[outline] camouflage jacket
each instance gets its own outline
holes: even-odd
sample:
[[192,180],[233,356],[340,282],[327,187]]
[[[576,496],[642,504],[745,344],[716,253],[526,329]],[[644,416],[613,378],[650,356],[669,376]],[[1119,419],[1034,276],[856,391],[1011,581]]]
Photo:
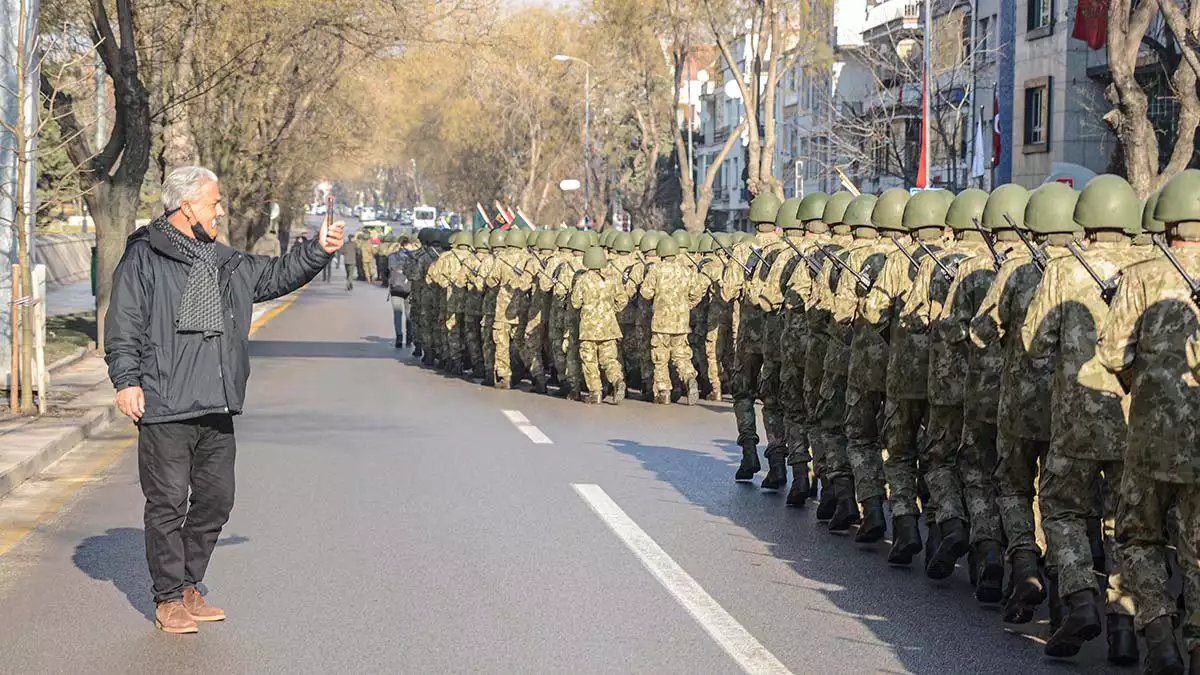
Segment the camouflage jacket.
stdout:
[[[1052,441],[1056,451],[1067,457],[1098,460],[1121,460],[1124,455],[1128,437],[1127,414],[1128,398],[1116,375],[1105,368],[1096,353],[1096,345],[1109,313],[1098,286],[1075,257],[1067,256],[1048,264],[1043,280],[1028,311],[1022,331],[1023,346],[1031,357],[1056,356],[1057,366],[1052,388],[1051,409]],[[1126,243],[1091,243],[1081,255],[1102,279],[1116,279],[1122,270],[1145,259],[1147,252]]]
[[[964,406],[969,363],[969,349],[964,341],[950,342],[944,339],[943,322],[950,316],[955,294],[959,286],[958,280],[964,272],[963,266],[981,257],[990,263],[991,259],[986,245],[983,241],[969,240],[950,241],[945,250],[945,254],[938,254],[937,258],[955,274],[950,280],[937,268],[928,276],[929,284],[922,292],[927,292],[928,301],[923,312],[928,329],[928,338],[927,397],[931,405]],[[927,261],[922,266],[932,266],[932,261]],[[981,296],[976,303],[983,301]]]
[[[1027,310],[1041,281],[1041,274],[1031,260],[1028,249],[1015,247],[997,273],[996,278],[971,324],[971,337],[976,347],[985,348],[997,342],[1002,344],[1005,359],[1000,380],[1000,394],[996,422],[1007,432],[1026,439],[1049,441],[1051,437],[1050,401],[1055,367],[1054,357],[1033,358],[1026,353],[1021,336]],[[1052,260],[1069,254],[1064,247],[1046,247],[1047,257]]]
[[751,270],[752,274],[747,275],[744,269],[736,263],[727,264],[721,286],[722,299],[728,302],[740,302],[739,344],[757,354],[762,348],[764,327],[763,322],[764,312],[758,302],[770,271],[770,261],[778,254],[780,247],[786,247],[775,232],[758,232],[754,240],[737,245],[732,249],[734,258]]
[[645,280],[641,283],[640,294],[643,299],[653,301],[653,311],[650,328],[655,333],[680,335],[690,333],[689,321],[691,308],[707,290],[709,280],[698,273],[692,265],[677,258],[661,260],[649,268]]
[[[1125,270],[1097,347],[1100,362],[1112,372],[1132,371],[1132,394],[1126,463],[1160,481],[1187,484],[1200,483],[1200,391],[1200,310],[1190,296],[1190,289],[1166,258],[1160,257],[1133,265]],[[1193,279],[1200,277],[1200,248],[1173,248],[1172,252]]]
[[[858,303],[866,291],[853,275],[845,272],[839,268],[834,268],[828,293],[823,290],[820,301],[828,308],[824,329],[828,341],[824,369],[827,375],[842,376],[848,374],[848,361],[851,349],[853,324],[856,317]],[[868,276],[873,278],[875,273],[882,265],[886,250],[882,241],[877,238],[854,239],[844,251],[843,255],[849,269],[857,271],[866,271]]]
[[889,343],[894,315],[900,309],[917,271],[899,249],[897,245],[912,246],[902,239],[899,243],[889,237],[878,245],[884,259],[873,278],[875,282],[868,293],[856,288],[854,298],[846,297],[847,302],[859,298],[854,314],[853,329],[847,366],[847,385],[863,392],[885,392],[887,387]]
[[589,341],[602,341],[621,339],[622,332],[617,320],[617,313],[628,304],[628,296],[620,280],[606,276],[599,271],[589,270],[578,276],[571,293],[571,305],[580,312],[578,339]]
[[633,266],[630,277],[632,283],[636,285],[639,290],[635,295],[630,305],[633,307],[634,325],[648,329],[651,323],[653,314],[653,301],[643,298],[640,293],[640,289],[650,269],[656,264],[658,258],[654,255],[648,255]]
[[606,277],[615,280],[621,288],[627,291],[627,301],[618,315],[618,322],[623,326],[633,325],[636,320],[636,303],[631,301],[638,295],[637,282],[633,280],[635,269],[641,267],[639,258],[634,253],[618,254],[613,256],[611,265],[607,266],[604,272]]

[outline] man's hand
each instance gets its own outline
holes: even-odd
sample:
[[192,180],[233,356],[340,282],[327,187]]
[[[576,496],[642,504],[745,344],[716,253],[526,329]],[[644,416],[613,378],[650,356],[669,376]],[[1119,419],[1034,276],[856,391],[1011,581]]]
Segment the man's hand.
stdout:
[[332,226],[328,225],[326,220],[322,225],[318,235],[321,246],[325,252],[331,255],[335,253],[342,247],[344,240],[343,236],[344,222],[338,221],[332,224]]
[[121,413],[130,418],[135,422],[139,422],[145,411],[145,402],[143,390],[140,386],[131,386],[118,391],[116,395],[116,403]]

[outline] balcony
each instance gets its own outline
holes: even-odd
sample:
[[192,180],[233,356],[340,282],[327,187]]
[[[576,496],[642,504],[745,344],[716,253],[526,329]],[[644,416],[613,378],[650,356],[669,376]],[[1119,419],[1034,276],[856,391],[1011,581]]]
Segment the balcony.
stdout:
[[863,40],[869,43],[873,41],[890,37],[894,40],[899,40],[907,34],[919,33],[921,28],[923,3],[910,0],[887,0],[869,10],[862,31]]

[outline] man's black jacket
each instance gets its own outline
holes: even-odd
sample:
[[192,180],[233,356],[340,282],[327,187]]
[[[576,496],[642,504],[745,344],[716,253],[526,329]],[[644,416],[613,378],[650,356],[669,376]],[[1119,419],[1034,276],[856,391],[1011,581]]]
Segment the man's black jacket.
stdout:
[[110,378],[117,391],[130,386],[142,386],[147,407],[140,423],[149,424],[182,420],[214,413],[242,413],[250,367],[247,347],[253,303],[271,300],[293,292],[313,279],[331,259],[315,240],[293,246],[286,255],[276,258],[246,254],[217,243],[216,253],[225,325],[223,334],[206,339],[202,333],[177,333],[175,321],[190,269],[190,260],[155,227],[141,227],[128,239],[127,247],[115,273],[109,308],[105,317],[105,348]]

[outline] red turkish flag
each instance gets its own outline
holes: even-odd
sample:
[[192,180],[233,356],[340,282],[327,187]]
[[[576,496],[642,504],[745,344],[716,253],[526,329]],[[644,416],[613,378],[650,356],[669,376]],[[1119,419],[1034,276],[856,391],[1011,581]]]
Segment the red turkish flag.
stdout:
[[[916,182],[916,187],[923,189],[927,189],[930,187],[928,179],[928,159],[926,150],[928,146],[928,140],[926,136],[927,123],[923,120],[921,131],[921,147]],[[928,110],[926,99],[928,94],[927,89],[927,84],[923,79],[922,96],[922,109],[923,113]]]
[[1096,50],[1105,46],[1107,38],[1107,24],[1108,20],[1109,0],[1079,0],[1075,18],[1075,23],[1072,37],[1085,41],[1091,49]]
[[998,93],[994,88],[994,105],[993,128],[993,148],[992,167],[998,166],[1001,157],[1002,147],[1000,128],[1000,109],[998,99]]

